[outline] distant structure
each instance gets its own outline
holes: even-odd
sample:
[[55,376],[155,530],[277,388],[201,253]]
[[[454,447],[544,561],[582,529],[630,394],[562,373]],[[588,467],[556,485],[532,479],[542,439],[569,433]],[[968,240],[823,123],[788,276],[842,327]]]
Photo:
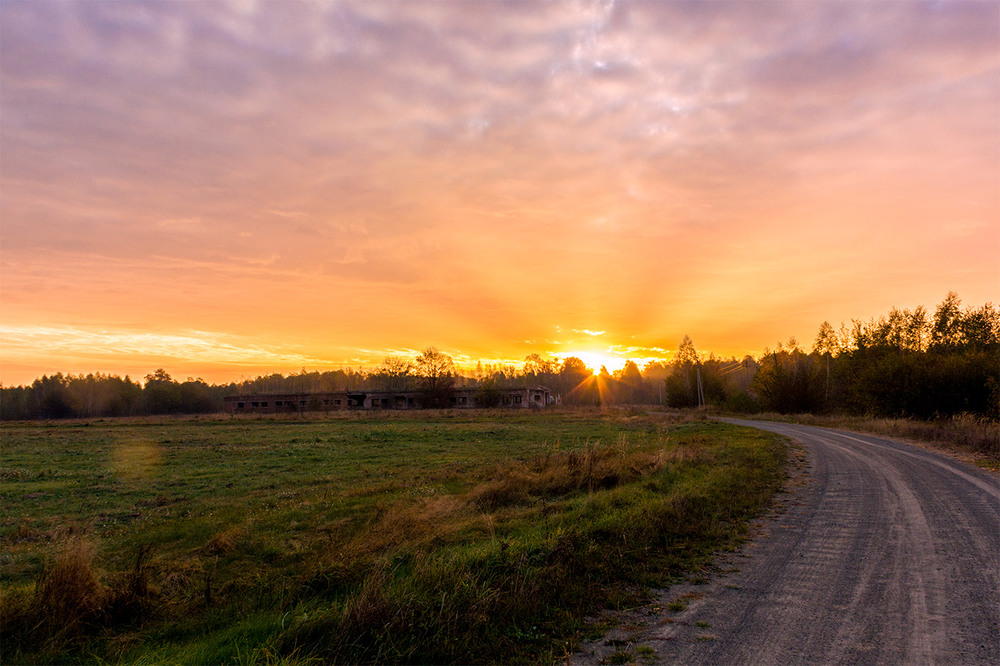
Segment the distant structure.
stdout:
[[[382,409],[403,410],[424,409],[429,394],[421,391],[347,391],[343,392],[284,394],[253,394],[228,396],[224,397],[224,410],[229,413],[281,413],[315,411],[362,410],[378,410]],[[540,408],[557,403],[550,391],[543,387],[500,389],[460,388],[450,390],[444,403],[444,408],[470,409],[479,407]]]

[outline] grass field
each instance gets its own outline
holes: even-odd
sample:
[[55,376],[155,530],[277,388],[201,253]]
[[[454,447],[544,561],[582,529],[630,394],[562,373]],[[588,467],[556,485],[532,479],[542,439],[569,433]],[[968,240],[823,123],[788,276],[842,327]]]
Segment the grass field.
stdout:
[[711,551],[735,543],[749,516],[761,510],[783,480],[785,449],[780,440],[760,431],[673,416],[639,413],[558,410],[538,412],[349,413],[309,419],[217,417],[1,424],[0,477],[2,560],[0,564],[0,662],[248,663],[418,663],[547,662],[557,659],[586,631],[583,617],[600,607],[636,603],[644,588],[703,567]]

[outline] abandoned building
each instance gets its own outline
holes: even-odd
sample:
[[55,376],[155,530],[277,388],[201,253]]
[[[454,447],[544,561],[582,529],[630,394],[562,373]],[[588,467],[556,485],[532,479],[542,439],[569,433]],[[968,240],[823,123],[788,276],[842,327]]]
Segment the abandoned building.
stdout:
[[[343,392],[288,394],[255,394],[228,396],[224,397],[224,410],[229,413],[275,413],[319,411],[396,409],[401,410],[426,408],[429,395],[421,391],[345,391]],[[444,407],[461,409],[492,406],[511,408],[539,408],[556,403],[548,388],[540,387],[526,388],[497,389],[487,394],[478,388],[466,388],[452,389],[444,400]]]

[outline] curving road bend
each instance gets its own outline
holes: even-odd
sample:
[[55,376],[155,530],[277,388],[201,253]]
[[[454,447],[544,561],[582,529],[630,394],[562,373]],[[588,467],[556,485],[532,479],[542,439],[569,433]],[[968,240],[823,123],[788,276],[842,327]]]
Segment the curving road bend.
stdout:
[[[642,663],[662,663],[705,664],[1000,664],[1000,484],[995,476],[945,456],[881,438],[799,425],[724,419],[729,422],[779,433],[799,442],[805,448],[805,469],[800,469],[799,486],[781,497],[783,506],[759,527],[762,531],[740,553],[727,556],[719,563],[725,573],[706,585],[684,584],[662,591],[656,606],[623,621],[606,639],[587,646],[571,660],[576,664],[608,660],[613,651],[627,651]],[[667,604],[680,599],[687,603],[684,611],[670,612]]]

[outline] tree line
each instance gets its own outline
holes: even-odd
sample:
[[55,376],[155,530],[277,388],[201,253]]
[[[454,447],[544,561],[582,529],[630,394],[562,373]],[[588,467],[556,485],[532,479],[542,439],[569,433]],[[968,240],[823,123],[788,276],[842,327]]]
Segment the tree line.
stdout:
[[761,357],[761,368],[753,387],[761,407],[781,412],[837,412],[890,417],[905,416],[921,418],[943,417],[966,413],[996,419],[1000,418],[1000,312],[991,304],[962,308],[958,295],[951,291],[931,315],[922,305],[911,311],[894,308],[886,315],[867,321],[855,321],[836,330],[827,321],[822,324],[808,355],[792,340]]
[[[963,308],[959,296],[951,291],[931,314],[922,305],[912,310],[893,308],[885,315],[866,321],[855,320],[836,329],[828,322],[822,323],[809,353],[793,338],[756,358],[747,357],[740,362],[701,359],[688,338],[682,343],[667,379],[668,405],[676,407],[715,404],[731,411],[750,412],[773,411],[783,413],[836,413],[890,417],[936,418],[966,413],[997,420],[1000,416],[1000,312],[991,304]],[[704,398],[699,400],[692,377],[700,375]]]
[[[424,393],[423,405],[447,407],[453,388],[478,388],[477,403],[487,406],[498,406],[502,399],[501,389],[541,385],[562,396],[564,404],[602,404],[592,372],[581,359],[571,357],[564,360],[543,359],[537,354],[530,355],[521,367],[503,364],[478,364],[474,372],[462,374],[450,356],[433,347],[429,347],[413,358],[389,356],[379,365],[368,370],[347,368],[321,372],[304,370],[288,375],[275,373],[235,382],[212,385],[192,377],[180,383],[163,369],[158,369],[139,380],[109,374],[65,375],[60,373],[44,376],[26,386],[0,387],[0,419],[14,420],[105,417],[211,413],[223,411],[223,397],[228,395],[325,393],[349,391],[419,391]],[[623,373],[618,373],[629,387],[629,394],[616,390],[613,401],[606,392],[604,402],[645,402],[647,397],[638,390],[643,378],[631,360]]]
[[614,373],[602,367],[596,375],[580,358],[548,359],[536,354],[528,355],[521,366],[479,363],[473,372],[461,373],[450,356],[431,346],[413,358],[390,356],[375,368],[272,374],[216,386],[191,377],[180,383],[160,368],[140,381],[104,374],[43,376],[28,386],[0,387],[0,419],[33,419],[221,412],[225,395],[272,393],[300,394],[354,390],[423,391],[427,405],[446,406],[452,388],[478,388],[477,404],[500,405],[502,388],[545,385],[564,405],[647,404],[680,408],[710,405],[734,412],[840,413],[927,418],[969,413],[994,419],[1000,418],[1000,312],[991,304],[963,308],[959,297],[951,291],[931,314],[922,306],[911,311],[894,308],[886,315],[867,321],[854,320],[837,328],[824,321],[809,353],[793,338],[755,357],[723,358],[701,354],[687,335],[670,361],[651,361],[641,368],[631,360]]

